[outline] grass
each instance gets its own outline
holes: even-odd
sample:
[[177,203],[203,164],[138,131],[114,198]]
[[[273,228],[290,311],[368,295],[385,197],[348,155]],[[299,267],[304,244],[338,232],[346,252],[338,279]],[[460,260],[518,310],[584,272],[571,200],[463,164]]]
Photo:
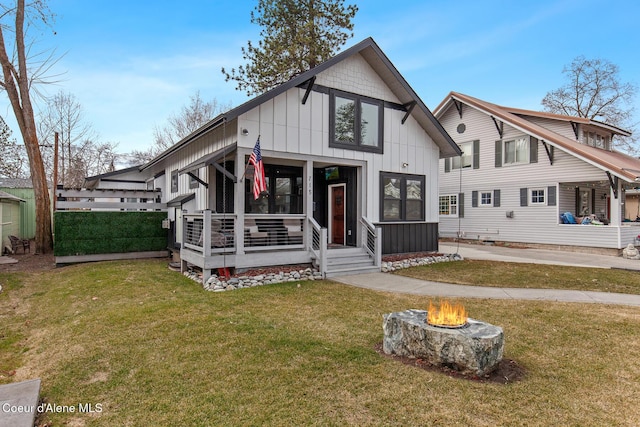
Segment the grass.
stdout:
[[495,287],[561,289],[623,293],[628,294],[640,294],[640,271],[632,271],[622,270],[519,263],[511,263],[495,261],[466,260],[462,262],[440,263],[396,271],[397,274],[424,280],[459,284]]
[[4,290],[0,295],[0,368],[4,373],[15,370],[15,375],[0,374],[2,383],[40,377],[42,381],[41,396],[56,405],[101,404],[101,413],[47,413],[45,421],[57,425],[200,425],[445,425],[464,426],[527,425],[532,426],[639,425],[640,415],[637,399],[640,394],[640,313],[637,308],[601,305],[462,299],[471,316],[504,327],[506,343],[505,358],[514,360],[527,371],[523,380],[507,384],[474,382],[412,367],[378,355],[373,347],[382,340],[382,314],[427,306],[429,298],[376,292],[325,281],[289,283],[221,293],[205,292],[195,283],[167,269],[166,263],[153,261],[83,264],[37,274],[0,274]]

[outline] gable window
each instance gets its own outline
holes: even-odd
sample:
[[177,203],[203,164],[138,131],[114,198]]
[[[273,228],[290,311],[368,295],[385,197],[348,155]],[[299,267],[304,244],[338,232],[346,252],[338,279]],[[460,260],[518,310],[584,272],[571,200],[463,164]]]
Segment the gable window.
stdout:
[[503,151],[504,155],[503,164],[507,165],[512,164],[529,163],[529,156],[530,152],[529,147],[529,138],[524,136],[513,139],[504,141],[504,149]]
[[442,216],[458,217],[458,196],[455,194],[451,195],[443,195],[439,196],[439,215]]
[[383,153],[383,148],[382,138],[383,134],[383,116],[384,106],[383,101],[331,89],[330,96],[330,147],[346,148],[347,149]]
[[177,193],[178,191],[178,170],[173,170],[171,173],[171,192],[173,193]]
[[394,174],[396,173],[380,172],[381,192],[381,217],[382,221],[417,221],[424,220],[425,214],[425,177],[418,175]]
[[608,150],[610,146],[610,137],[594,132],[589,132],[585,131],[583,134],[583,140],[586,145],[589,145],[594,147]]
[[545,193],[545,189],[543,188],[536,188],[530,190],[530,200],[532,205],[545,205],[546,203]]

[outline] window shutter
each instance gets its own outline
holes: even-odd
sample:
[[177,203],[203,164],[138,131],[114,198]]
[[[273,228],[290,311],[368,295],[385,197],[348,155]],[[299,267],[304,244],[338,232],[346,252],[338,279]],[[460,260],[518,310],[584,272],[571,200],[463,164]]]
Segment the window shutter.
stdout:
[[526,188],[521,188],[520,191],[520,206],[528,206],[528,189]]
[[464,216],[464,193],[459,193],[458,196],[458,214],[459,218],[463,218]]
[[478,140],[474,140],[473,143],[473,169],[479,169],[480,154],[480,150],[479,145],[480,141]]
[[445,158],[444,161],[444,172],[446,173],[450,172],[451,167],[451,163],[450,158]]
[[547,188],[548,200],[548,206],[556,206],[556,186],[550,186]]
[[530,163],[537,163],[538,161],[538,139],[533,137],[530,137]]
[[500,207],[500,191],[501,190],[497,189],[493,191],[493,206],[496,207]]
[[497,168],[502,166],[502,140],[499,140],[495,141],[495,167]]
[[478,191],[472,191],[472,207],[478,207]]

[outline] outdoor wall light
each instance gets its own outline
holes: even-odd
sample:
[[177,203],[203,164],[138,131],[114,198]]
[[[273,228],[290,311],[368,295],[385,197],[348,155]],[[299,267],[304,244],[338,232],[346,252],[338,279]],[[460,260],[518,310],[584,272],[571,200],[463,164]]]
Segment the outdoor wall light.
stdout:
[[402,165],[403,168],[407,168],[409,164],[407,162],[403,162]]
[[244,128],[241,130],[241,134],[245,136],[248,136],[249,134],[249,133],[248,129]]

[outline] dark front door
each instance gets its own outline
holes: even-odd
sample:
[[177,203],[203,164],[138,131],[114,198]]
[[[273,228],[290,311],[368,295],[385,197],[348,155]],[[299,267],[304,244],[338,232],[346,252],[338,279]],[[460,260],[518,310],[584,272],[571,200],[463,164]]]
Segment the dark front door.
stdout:
[[330,191],[331,197],[331,243],[345,245],[345,185],[335,185],[337,186],[332,186]]

